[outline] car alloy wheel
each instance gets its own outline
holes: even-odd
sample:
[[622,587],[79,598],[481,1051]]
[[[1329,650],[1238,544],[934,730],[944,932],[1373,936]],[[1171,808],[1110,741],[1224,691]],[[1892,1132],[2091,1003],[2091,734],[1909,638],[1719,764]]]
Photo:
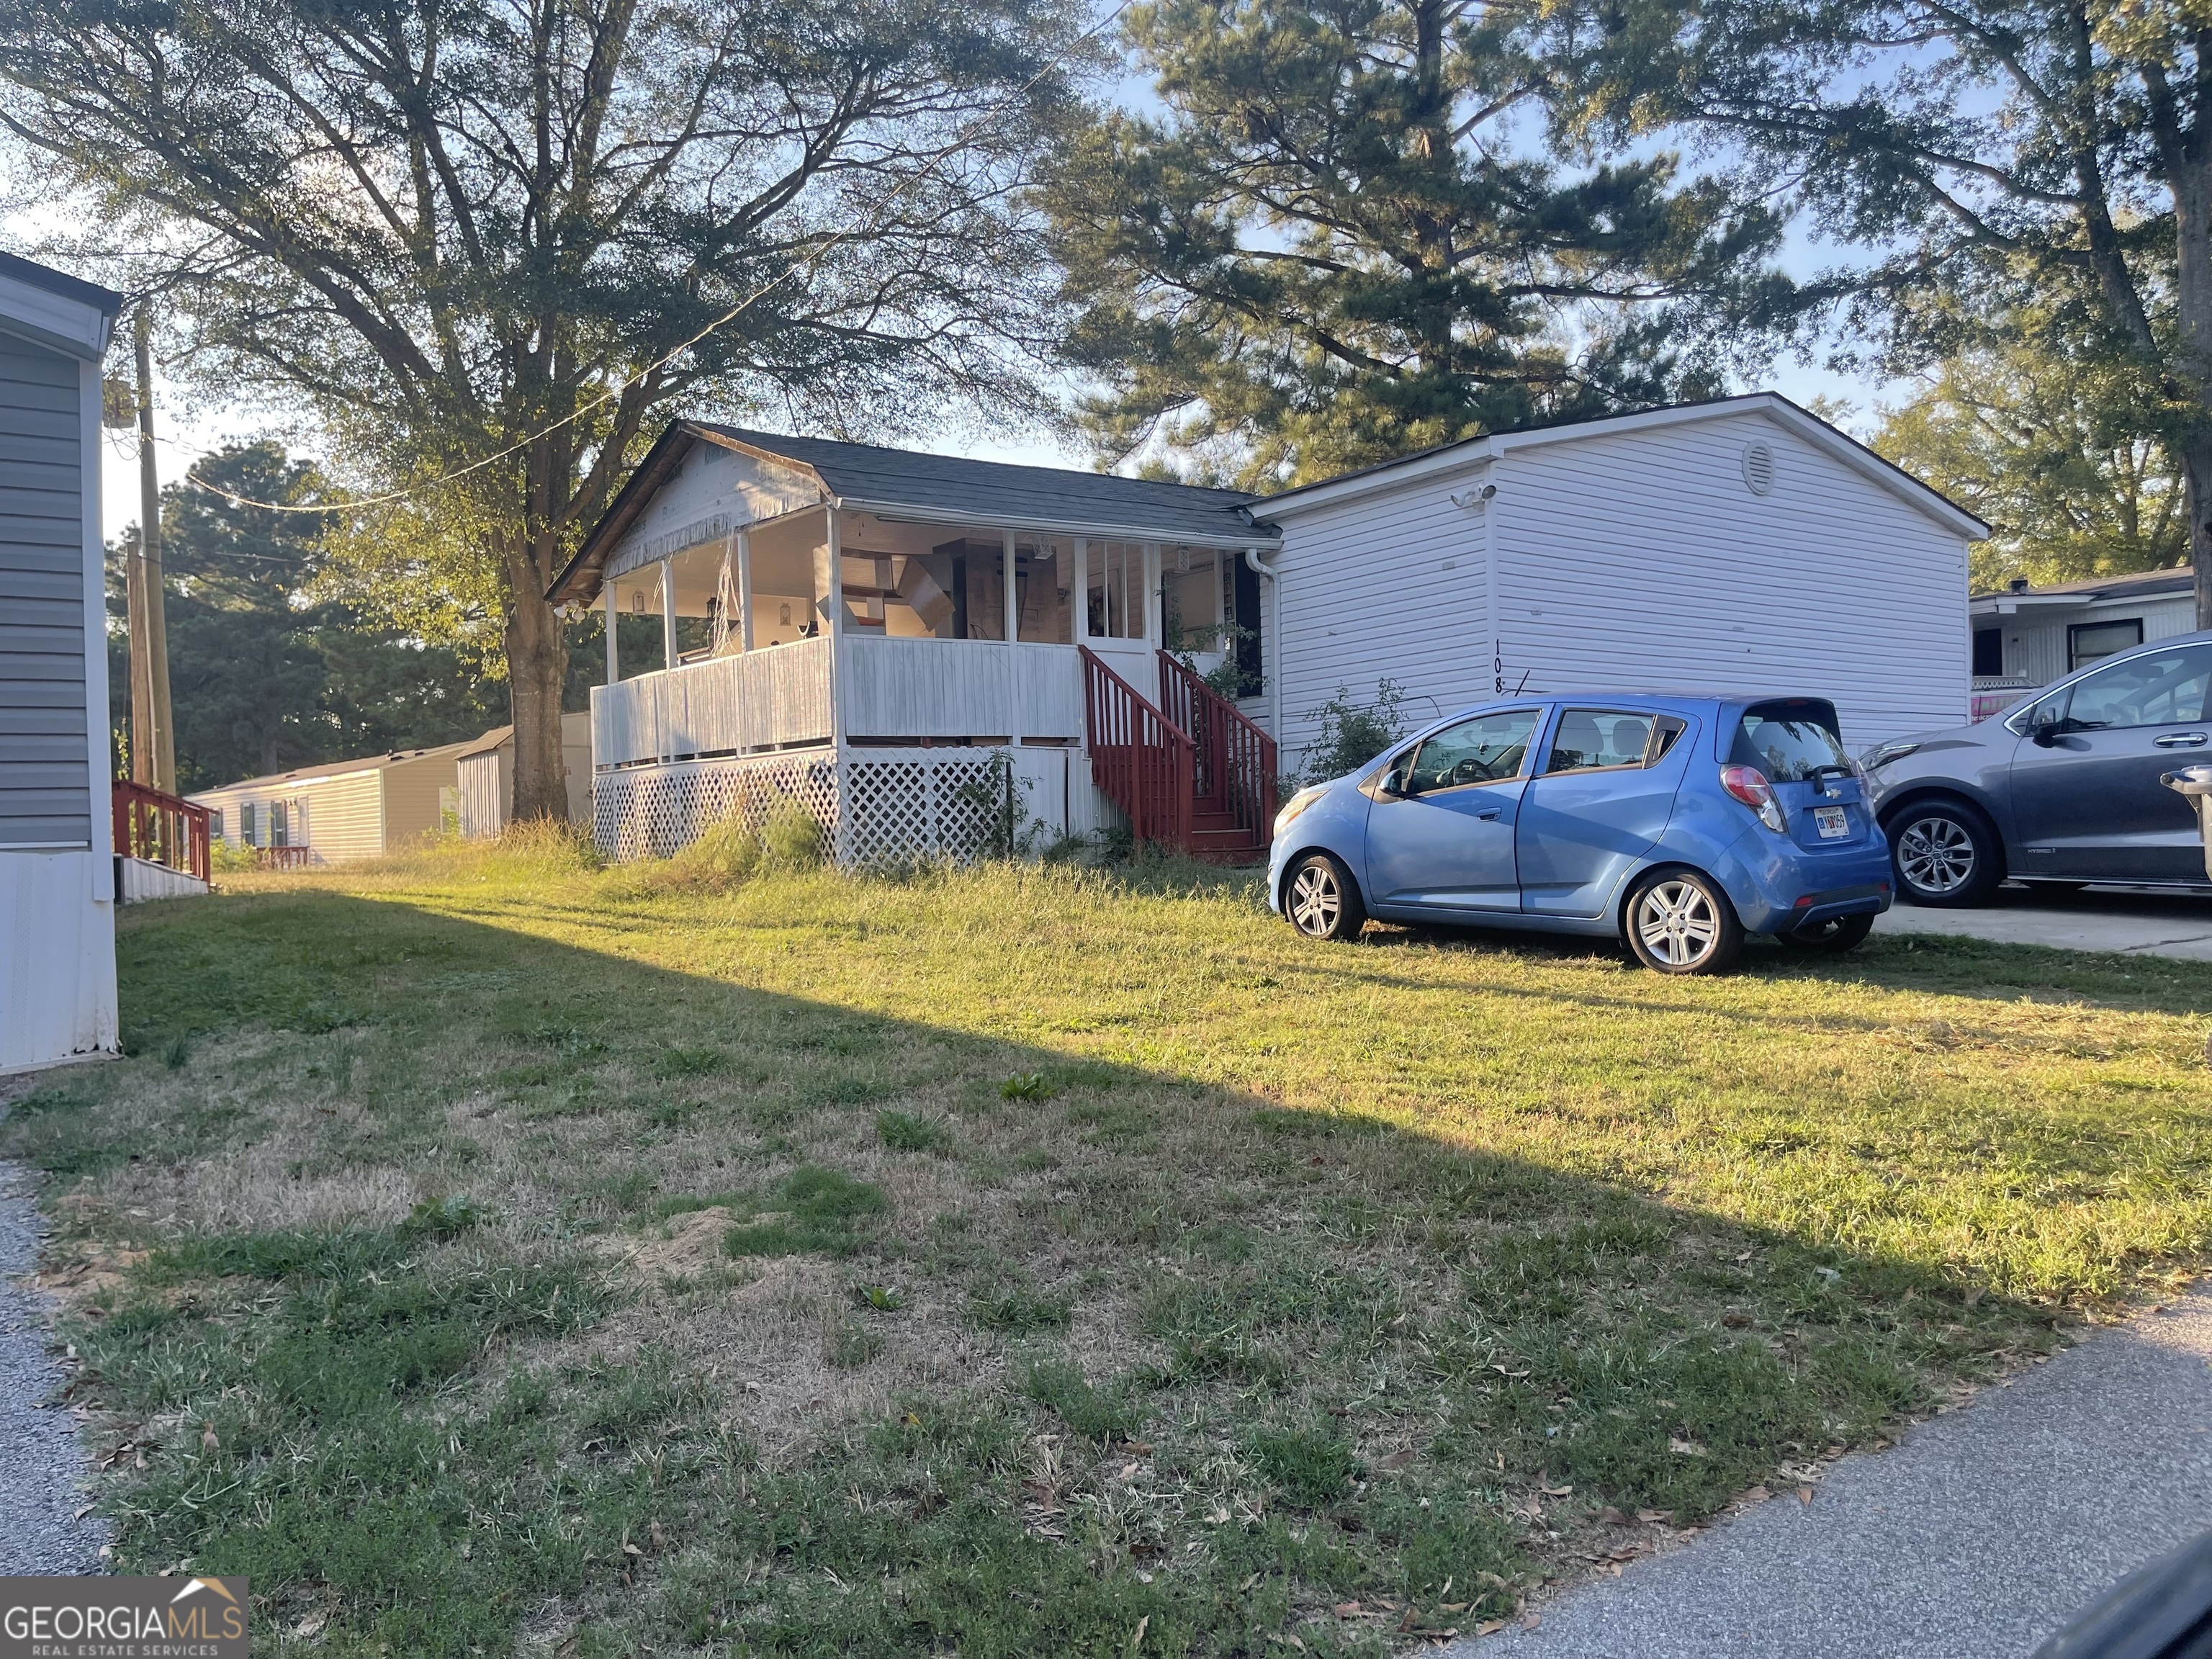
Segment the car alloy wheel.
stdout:
[[1283,913],[1296,928],[1311,939],[1340,941],[1356,939],[1364,930],[1368,917],[1362,898],[1348,871],[1333,855],[1316,851],[1304,855],[1292,865],[1283,891]]
[[1344,893],[1334,868],[1324,860],[1314,859],[1304,865],[1292,878],[1286,907],[1294,926],[1310,937],[1327,939],[1335,937],[1343,917]]
[[1638,896],[1632,924],[1649,956],[1665,967],[1678,971],[1693,971],[1712,956],[1723,929],[1711,897],[1699,884],[1681,878],[1668,878],[1652,884]]
[[1943,814],[1931,814],[1910,820],[1896,839],[1896,858],[1899,873],[1916,891],[1936,896],[1948,896],[1966,887],[1975,878],[1978,855],[1971,831],[1955,817]]

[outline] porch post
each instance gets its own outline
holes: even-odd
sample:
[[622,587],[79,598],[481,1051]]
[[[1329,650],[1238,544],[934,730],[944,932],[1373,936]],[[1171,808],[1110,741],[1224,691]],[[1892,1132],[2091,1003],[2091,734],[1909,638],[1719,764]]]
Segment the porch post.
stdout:
[[1087,538],[1077,538],[1073,540],[1073,574],[1071,596],[1073,610],[1072,636],[1079,645],[1089,641],[1087,612],[1088,571]]
[[606,683],[611,686],[618,684],[620,679],[617,625],[618,616],[617,599],[615,583],[610,580],[605,583],[603,592],[605,638]]
[[[1004,605],[1006,641],[1012,654],[1018,641],[1019,608],[1017,580],[1017,556],[1015,532],[1007,528],[1002,538]],[[1018,671],[1008,675],[1010,741],[1018,745],[1022,735],[1021,685]],[[1018,658],[1010,654],[1009,664],[1018,664]]]
[[664,635],[665,669],[674,670],[678,665],[678,648],[672,561],[663,561],[659,566]]
[[742,527],[738,532],[737,546],[739,615],[739,636],[741,651],[750,653],[753,648],[753,600],[749,530]]
[[842,576],[842,537],[837,509],[834,502],[825,507],[828,574],[828,629],[833,732],[833,738],[841,752],[847,738],[847,703],[842,687],[844,616]]
[[1147,540],[1141,544],[1143,621],[1142,641],[1158,649],[1163,643],[1158,636],[1162,597],[1160,591],[1162,580],[1161,543]]

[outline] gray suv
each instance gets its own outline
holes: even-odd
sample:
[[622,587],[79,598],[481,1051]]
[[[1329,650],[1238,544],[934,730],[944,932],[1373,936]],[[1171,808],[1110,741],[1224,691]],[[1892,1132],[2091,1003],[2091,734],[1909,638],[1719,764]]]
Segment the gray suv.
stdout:
[[2206,856],[2191,801],[2160,785],[2160,774],[2212,758],[2212,720],[2208,720],[2208,685],[2212,685],[2212,632],[2199,632],[2132,649],[2078,672],[1999,719],[1881,744],[1864,757],[1876,816],[1888,836],[1899,896],[1923,906],[1981,904],[2004,878],[2075,888],[2091,881],[2205,887]]

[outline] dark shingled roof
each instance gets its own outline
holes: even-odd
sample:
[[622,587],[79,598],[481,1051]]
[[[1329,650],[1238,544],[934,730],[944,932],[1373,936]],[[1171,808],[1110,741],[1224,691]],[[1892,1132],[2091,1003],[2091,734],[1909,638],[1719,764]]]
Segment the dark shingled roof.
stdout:
[[2131,599],[2192,591],[2195,579],[2192,567],[2185,567],[2089,579],[2048,586],[2032,586],[2018,593],[2004,588],[1972,594],[1973,599],[2069,597],[2086,600]]
[[598,592],[600,572],[652,495],[697,441],[718,442],[792,464],[815,475],[828,493],[854,507],[971,516],[981,524],[1235,545],[1273,538],[1273,531],[1257,526],[1246,508],[1256,497],[1248,492],[1190,486],[1072,470],[985,461],[819,439],[794,437],[705,422],[678,421],[664,433],[547,593],[552,601],[590,602]]

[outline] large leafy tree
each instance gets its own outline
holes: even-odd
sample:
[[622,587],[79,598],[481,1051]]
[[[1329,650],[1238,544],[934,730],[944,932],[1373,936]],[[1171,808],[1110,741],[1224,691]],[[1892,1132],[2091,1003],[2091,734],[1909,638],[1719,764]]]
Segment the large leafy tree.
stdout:
[[1717,384],[1718,319],[1784,309],[1791,290],[1763,267],[1777,222],[1757,205],[1733,209],[1713,185],[1682,179],[1671,155],[1595,159],[1551,124],[1561,57],[1540,11],[1478,0],[1150,0],[1128,13],[1124,36],[1138,68],[1153,78],[1160,110],[1102,118],[1067,145],[1047,192],[1071,294],[1085,311],[1076,355],[1107,386],[1085,412],[1101,449],[1119,456],[1164,438],[1212,470],[1260,482],[1306,478],[1499,427],[1696,394]]
[[1991,525],[1991,537],[1972,550],[1972,578],[1977,591],[1992,590],[2016,575],[2046,583],[2172,566],[2187,555],[2179,464],[2136,404],[2137,377],[2106,353],[2058,349],[2023,324],[2009,341],[1966,343],[1948,354],[1911,400],[1887,413],[1873,444],[1881,453],[1950,495]]
[[[325,554],[323,515],[274,511],[175,483],[162,492],[162,541],[179,780],[194,789],[312,763],[471,738],[504,720],[504,689],[454,647],[410,636],[363,612]],[[321,484],[315,470],[268,441],[232,447],[199,459],[194,475],[240,497],[284,506],[312,505]],[[124,651],[119,556],[111,598],[112,653]],[[599,654],[586,648],[571,653],[584,671]],[[137,532],[133,526],[115,551],[125,554]]]
[[404,493],[354,518],[355,545],[385,545],[404,580],[497,629],[517,729],[516,811],[525,817],[566,810],[557,735],[566,653],[544,591],[611,494],[653,413],[676,398],[884,427],[960,398],[1018,396],[1006,347],[1038,323],[1037,257],[1014,200],[1026,161],[1067,97],[1058,62],[1082,27],[1071,0],[371,0],[336,6],[313,0],[0,0],[0,118],[36,155],[42,186],[85,196],[108,244],[169,252],[118,267],[132,289],[159,288],[180,325],[180,356],[205,381],[261,388],[313,411],[333,437],[329,469],[341,483]]
[[2092,366],[2103,409],[2118,419],[2094,441],[2151,444],[2179,464],[2183,532],[2197,568],[2199,624],[2212,625],[2212,15],[2180,0],[1576,0],[1573,72],[1583,131],[1621,141],[1692,126],[1738,157],[1737,182],[1747,194],[1793,192],[1820,230],[1875,253],[1849,276],[1852,316],[1893,369],[2001,359],[2023,339],[2044,355]]

